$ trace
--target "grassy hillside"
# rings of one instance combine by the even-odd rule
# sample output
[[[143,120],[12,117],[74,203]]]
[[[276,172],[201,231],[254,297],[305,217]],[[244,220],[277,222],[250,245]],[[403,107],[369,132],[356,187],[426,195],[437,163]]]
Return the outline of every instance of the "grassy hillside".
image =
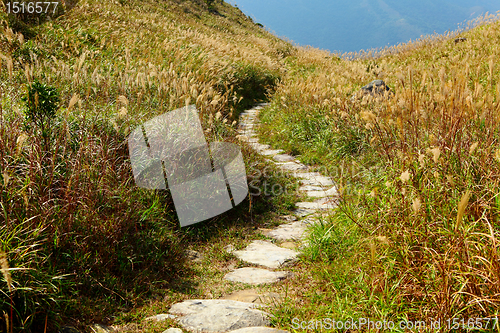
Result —
[[[300,49],[286,60],[289,70],[273,97],[272,105],[262,113],[261,133],[275,147],[283,148],[328,174],[338,182],[341,191],[340,206],[336,213],[314,230],[305,266],[309,268],[302,282],[307,284],[288,286],[294,296],[279,309],[277,322],[284,325],[294,318],[309,320],[320,318],[370,318],[374,320],[428,320],[432,318],[448,320],[498,316],[500,288],[499,246],[500,220],[499,182],[500,166],[500,78],[499,56],[500,24],[497,17],[486,17],[479,26],[462,34],[466,41],[456,43],[451,36],[430,37],[411,44],[401,45],[380,56],[346,61],[315,49]],[[394,93],[393,98],[375,98],[359,93],[361,86],[382,77]]]
[[[296,155],[337,181],[341,191],[339,210],[313,229],[297,278],[286,281],[287,299],[274,310],[274,326],[290,329],[294,318],[305,320],[324,318],[370,318],[374,320],[414,320],[489,317],[498,316],[500,287],[498,262],[500,145],[498,112],[500,107],[499,56],[500,23],[493,17],[485,18],[483,24],[463,34],[467,41],[455,43],[451,35],[437,36],[351,61],[312,48],[295,48],[265,31],[239,11],[221,1],[86,0],[62,3],[52,20],[0,14],[0,262],[2,273],[0,288],[1,331],[50,332],[67,323],[83,328],[93,322],[123,325],[137,323],[128,331],[162,332],[162,327],[143,320],[146,316],[166,311],[172,303],[189,298],[216,298],[230,290],[219,283],[226,267],[239,263],[222,249],[233,240],[241,246],[258,235],[255,227],[272,222],[273,213],[293,208],[294,194],[249,197],[236,209],[196,226],[180,229],[169,191],[148,191],[135,186],[128,156],[127,135],[142,122],[186,104],[196,104],[208,141],[237,142],[235,127],[239,111],[271,95],[271,105],[262,112],[261,138]],[[391,99],[379,99],[359,95],[359,88],[375,78],[383,78],[395,94]],[[260,185],[266,163],[246,146],[242,146],[249,178]],[[272,170],[264,179],[293,189],[294,180]],[[187,260],[186,249],[203,249],[206,258],[196,265]]]
[[[200,246],[209,246],[217,256],[211,262],[224,261],[221,249],[235,235],[249,233],[266,213],[291,208],[291,195],[259,197],[244,202],[237,209],[195,226],[180,230],[169,191],[144,190],[135,186],[130,165],[126,138],[129,132],[144,121],[184,105],[196,104],[208,141],[223,140],[236,143],[235,119],[240,110],[266,98],[266,93],[273,90],[282,74],[282,60],[292,47],[266,32],[236,9],[220,1],[85,1],[61,3],[51,21],[43,17],[0,14],[0,261],[3,273],[0,294],[0,331],[55,332],[61,324],[113,323],[112,317],[123,312],[126,321],[134,320],[143,305],[166,297],[165,307],[174,301],[196,295],[203,298],[206,290],[193,284],[194,277],[204,274],[215,274],[217,267],[209,267],[199,271],[186,261],[185,249]],[[249,176],[258,179],[264,162],[243,146]],[[291,182],[276,174],[274,182]]]

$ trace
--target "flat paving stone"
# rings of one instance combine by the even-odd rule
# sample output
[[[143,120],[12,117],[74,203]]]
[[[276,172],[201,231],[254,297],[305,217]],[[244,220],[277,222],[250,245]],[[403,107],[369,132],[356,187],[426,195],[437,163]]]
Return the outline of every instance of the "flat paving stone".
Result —
[[[307,191],[305,192],[307,196],[311,197],[322,198],[327,197],[338,196],[338,192],[336,187],[333,187],[327,190],[318,190],[320,191],[315,190],[311,191]]]
[[[307,170],[309,168],[305,165],[300,163],[292,162],[287,162],[283,163],[276,163],[279,167],[286,170],[293,171]]]
[[[289,333],[289,331],[282,330],[266,327],[248,327],[250,328],[246,328],[235,330],[227,333]]]
[[[295,159],[294,157],[286,154],[281,154],[273,156],[273,159],[278,162],[285,162],[294,161]]]
[[[284,151],[280,149],[274,150],[267,149],[269,150],[265,150],[261,151],[262,156],[263,155],[270,156],[279,154],[283,152],[284,152]]]
[[[312,210],[322,210],[333,209],[337,206],[335,202],[331,201],[333,199],[331,198],[323,198],[312,202],[300,202],[295,205],[299,208],[300,208]]]
[[[185,329],[190,331],[199,333],[204,332],[214,333],[225,332],[242,328],[258,326],[269,326],[268,314],[258,309],[260,305],[253,303],[230,300],[219,299],[203,300],[196,299],[194,300],[189,300],[179,303],[173,305],[169,312],[182,317],[177,318],[177,322]]]
[[[300,218],[303,217],[313,214],[317,211],[312,209],[310,209],[298,208],[294,210],[293,213]]]
[[[297,178],[298,178],[302,179],[300,180],[303,185],[322,186],[331,186],[335,185],[331,179],[316,172],[309,172],[305,173],[296,173],[293,175]]]
[[[241,268],[229,273],[224,276],[224,279],[234,282],[238,282],[250,284],[254,285],[274,283],[286,279],[291,273],[284,271],[277,271],[275,272],[264,269],[249,267]]]
[[[251,143],[251,147],[256,150],[260,152],[263,151],[268,150],[270,147],[270,145],[257,143]]]
[[[267,241],[255,240],[244,250],[234,251],[233,254],[243,261],[271,268],[278,268],[293,263],[297,259],[299,252],[292,250],[279,247]]]
[[[307,225],[300,221],[290,223],[286,224],[279,225],[276,229],[273,229],[264,233],[266,236],[271,237],[277,240],[302,240],[305,236],[306,226]]]

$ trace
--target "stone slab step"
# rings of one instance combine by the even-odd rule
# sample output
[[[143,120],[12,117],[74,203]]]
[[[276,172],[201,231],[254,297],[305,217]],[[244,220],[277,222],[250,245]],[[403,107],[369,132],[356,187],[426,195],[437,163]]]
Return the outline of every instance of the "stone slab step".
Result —
[[[305,194],[310,197],[314,197],[319,198],[329,197],[338,196],[338,192],[336,187],[333,187],[327,190],[320,190],[306,191]]]
[[[263,266],[274,269],[294,263],[298,259],[299,252],[289,249],[282,248],[275,245],[270,242],[258,240],[254,240],[247,248],[243,250],[231,252],[240,259],[246,262]]]
[[[287,154],[281,154],[273,156],[273,159],[278,162],[287,162],[294,161],[295,159],[294,157]]]
[[[282,224],[275,229],[265,231],[264,234],[269,237],[273,238],[277,240],[300,240],[304,238],[307,225],[300,221],[290,223],[286,224]]]
[[[280,149],[274,150],[269,149],[267,150],[261,151],[261,153],[262,155],[271,156],[279,154],[283,152],[284,152],[284,151]]]
[[[327,197],[329,198],[324,198],[317,200],[313,202],[300,202],[295,205],[299,208],[300,208],[312,210],[324,210],[333,209],[337,207],[336,203],[333,201],[331,197]]]
[[[320,174],[321,173],[313,172],[304,172],[302,173],[296,173],[295,172],[294,177],[299,178],[301,179],[301,183],[304,185],[321,186],[331,186],[335,185],[331,179]]]
[[[238,282],[250,284],[254,285],[274,283],[285,279],[290,276],[290,272],[283,271],[279,271],[275,272],[264,269],[250,267],[246,267],[237,269],[225,275],[224,279],[234,282]]]
[[[212,299],[206,300],[194,299],[174,304],[169,311],[172,314],[180,316],[176,321],[185,329],[192,332],[202,332],[213,333],[226,332],[242,328],[258,326],[269,326],[269,315],[265,312],[258,309],[260,305],[253,303],[219,299]]]
[[[304,171],[310,169],[305,165],[300,163],[292,162],[286,162],[282,163],[276,163],[279,167],[285,170],[292,171]]]

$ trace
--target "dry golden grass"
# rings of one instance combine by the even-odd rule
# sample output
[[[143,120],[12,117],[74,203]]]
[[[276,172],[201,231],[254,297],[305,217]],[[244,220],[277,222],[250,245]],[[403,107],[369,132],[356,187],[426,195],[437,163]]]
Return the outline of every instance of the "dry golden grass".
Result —
[[[378,319],[374,312],[386,313],[385,318],[409,317],[410,319],[497,316],[500,293],[497,238],[500,234],[499,165],[500,105],[500,49],[498,45],[500,30],[499,16],[487,15],[473,24],[474,28],[438,36],[432,36],[384,50],[337,56],[313,48],[298,48],[294,55],[286,59],[289,69],[274,97],[271,108],[262,115],[263,131],[275,146],[302,156],[304,160],[328,170],[338,182],[343,194],[340,218],[347,218],[361,229],[357,231],[365,237],[386,236],[391,242],[380,251],[372,242],[370,246],[363,245],[362,238],[338,259],[339,255],[326,256],[333,262],[329,267],[330,277],[325,278],[319,269],[317,275],[329,281],[336,281],[346,274],[351,274],[344,283],[346,288],[367,289],[353,294],[334,289],[318,300],[318,304],[336,302],[344,296],[356,316],[369,316]],[[376,79],[383,79],[395,94],[391,98],[375,98],[359,94],[360,87]],[[311,310],[310,316],[331,315],[346,316],[332,306]],[[467,40],[459,42],[453,41],[458,36]]]

